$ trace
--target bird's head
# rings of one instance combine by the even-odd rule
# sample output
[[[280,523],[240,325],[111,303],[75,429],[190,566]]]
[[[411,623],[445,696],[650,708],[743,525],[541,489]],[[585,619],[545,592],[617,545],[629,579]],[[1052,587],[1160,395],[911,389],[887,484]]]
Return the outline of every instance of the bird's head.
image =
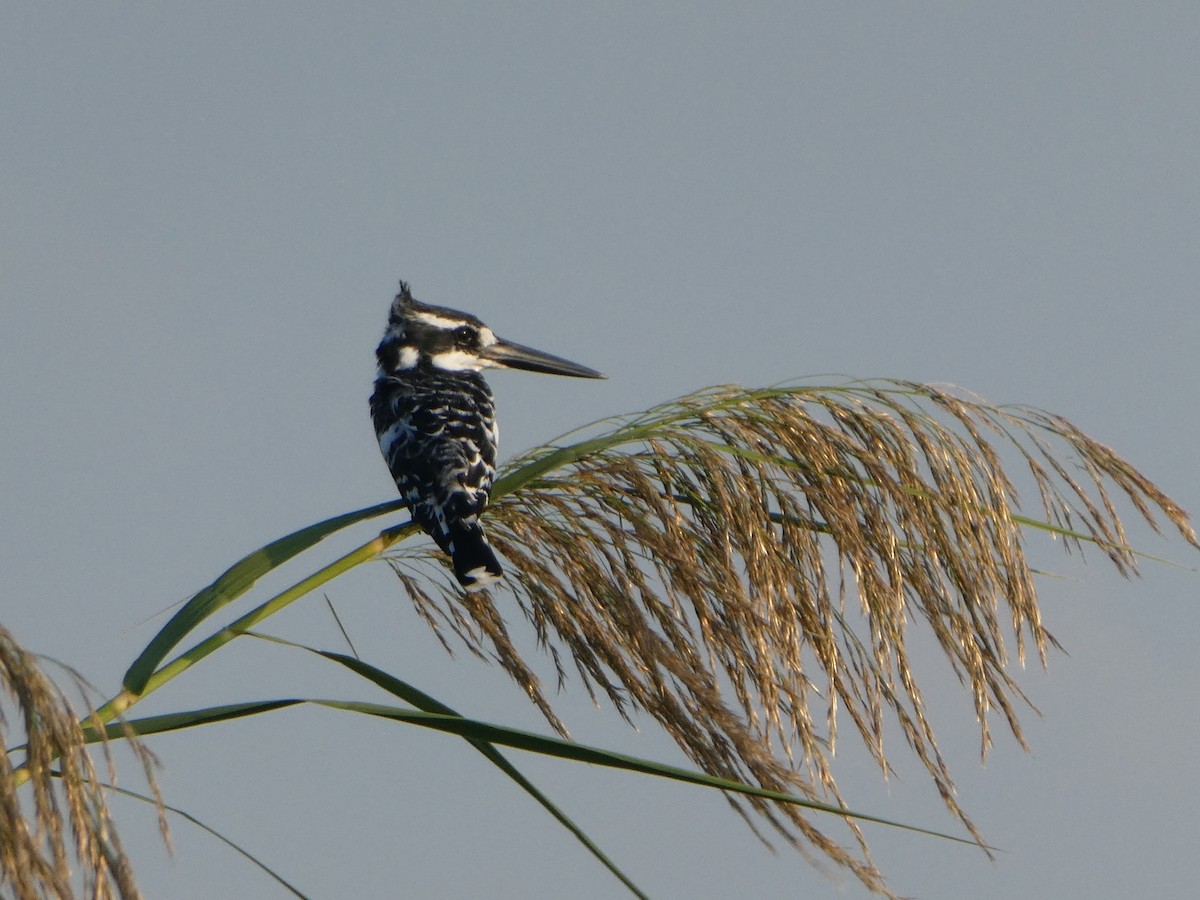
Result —
[[[414,299],[407,283],[402,281],[389,313],[388,326],[377,351],[380,373],[391,374],[426,367],[450,371],[478,371],[485,368],[513,368],[543,373],[586,378],[605,378],[603,374],[585,366],[500,338],[476,316],[452,309],[424,304]]]

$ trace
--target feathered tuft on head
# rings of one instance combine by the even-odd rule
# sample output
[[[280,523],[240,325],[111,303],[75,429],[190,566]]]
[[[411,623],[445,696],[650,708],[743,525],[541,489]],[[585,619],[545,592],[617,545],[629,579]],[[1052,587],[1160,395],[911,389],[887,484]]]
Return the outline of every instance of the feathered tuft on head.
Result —
[[[402,280],[399,283],[399,292],[394,299],[389,314],[389,325],[399,325],[416,302],[412,294],[408,283]]]

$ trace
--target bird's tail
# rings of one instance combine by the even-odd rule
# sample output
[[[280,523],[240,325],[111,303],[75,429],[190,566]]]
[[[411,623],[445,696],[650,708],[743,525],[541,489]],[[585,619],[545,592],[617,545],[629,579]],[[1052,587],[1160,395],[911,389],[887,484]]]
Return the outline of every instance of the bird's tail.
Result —
[[[452,558],[455,576],[461,585],[468,591],[475,591],[483,589],[503,577],[503,570],[478,522],[451,529],[449,552]]]

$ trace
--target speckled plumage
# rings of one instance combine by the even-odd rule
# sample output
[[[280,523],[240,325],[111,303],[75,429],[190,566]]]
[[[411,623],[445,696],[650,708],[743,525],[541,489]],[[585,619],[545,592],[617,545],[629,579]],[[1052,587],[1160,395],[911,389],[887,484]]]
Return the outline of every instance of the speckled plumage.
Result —
[[[484,536],[478,517],[487,504],[495,470],[498,436],[491,390],[478,372],[447,372],[419,366],[377,379],[371,402],[372,417],[382,453],[398,488],[415,521],[453,558],[456,576],[462,581],[478,568],[497,579],[503,572]],[[480,576],[474,575],[469,583],[473,586]]]
[[[503,576],[503,570],[484,534],[478,518],[487,505],[495,471],[499,433],[491,390],[478,370],[499,366],[578,377],[603,378],[598,371],[498,338],[490,328],[470,314],[417,302],[403,281],[389,312],[388,327],[377,349],[378,371],[370,406],[378,443],[402,498],[414,519],[452,559],[456,579],[468,590],[479,590]]]
[[[388,330],[377,352],[380,368],[369,406],[381,451],[402,497],[414,520],[453,560],[456,577],[466,587],[476,589],[504,574],[477,520],[487,504],[494,475],[499,440],[492,391],[477,370],[444,370],[433,363],[420,331],[406,326],[406,317],[422,311],[430,319],[435,308],[439,317],[478,329],[474,318],[416,303],[404,285],[394,304]]]

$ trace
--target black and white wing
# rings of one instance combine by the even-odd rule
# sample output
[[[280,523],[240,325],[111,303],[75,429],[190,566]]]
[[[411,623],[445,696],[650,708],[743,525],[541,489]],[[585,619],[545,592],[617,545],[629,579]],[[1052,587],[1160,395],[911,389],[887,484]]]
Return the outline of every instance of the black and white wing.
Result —
[[[498,432],[492,395],[484,379],[475,372],[424,372],[419,377],[403,372],[378,378],[371,401],[371,411],[380,448],[401,496],[415,520],[452,559],[457,579],[469,590],[479,589],[503,576],[502,569],[483,532],[478,517],[487,505],[495,471]]]

